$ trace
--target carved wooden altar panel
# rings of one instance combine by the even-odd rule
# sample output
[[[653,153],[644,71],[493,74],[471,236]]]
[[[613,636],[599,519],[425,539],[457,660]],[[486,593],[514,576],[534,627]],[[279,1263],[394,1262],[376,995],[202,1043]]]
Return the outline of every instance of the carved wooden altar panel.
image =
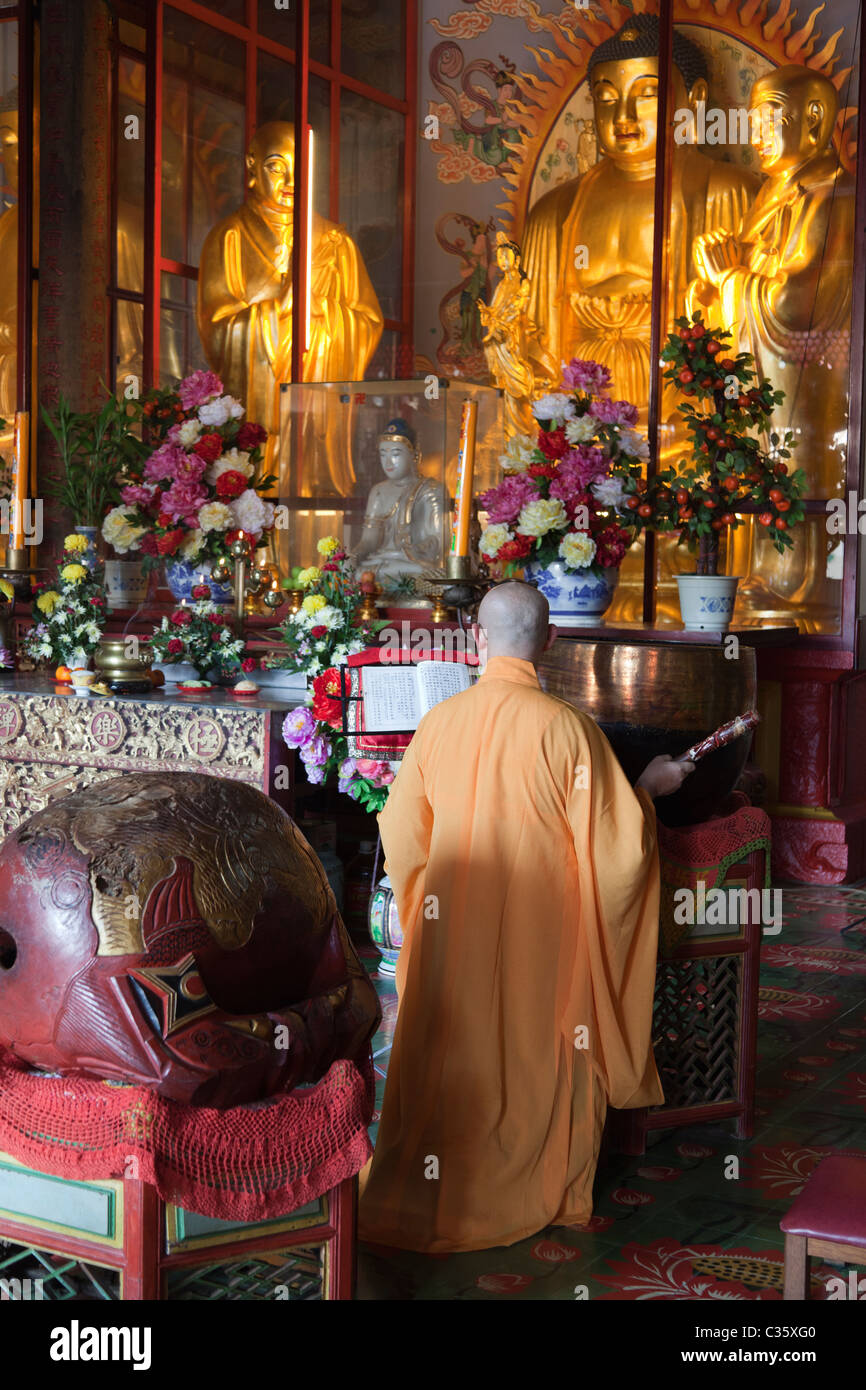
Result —
[[[0,690],[0,838],[51,800],[81,787],[131,771],[196,771],[247,782],[266,792],[272,792],[271,739],[272,721],[279,717],[270,709],[184,703],[180,700],[78,699],[56,694],[20,694]]]

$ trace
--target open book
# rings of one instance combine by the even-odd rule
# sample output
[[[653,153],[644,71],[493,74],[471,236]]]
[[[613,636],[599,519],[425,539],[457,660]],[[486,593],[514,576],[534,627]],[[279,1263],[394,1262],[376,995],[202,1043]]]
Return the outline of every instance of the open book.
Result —
[[[435,705],[468,688],[471,683],[470,668],[464,663],[423,660],[411,665],[390,665],[368,666],[364,668],[362,685],[365,728],[379,732],[415,729],[423,716]]]

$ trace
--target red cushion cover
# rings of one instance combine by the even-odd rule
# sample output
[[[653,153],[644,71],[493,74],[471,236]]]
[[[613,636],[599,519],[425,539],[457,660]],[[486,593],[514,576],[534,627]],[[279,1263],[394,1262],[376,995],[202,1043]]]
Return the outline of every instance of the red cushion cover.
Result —
[[[784,1232],[859,1246],[866,1248],[866,1155],[835,1154],[824,1158],[817,1166],[780,1224]]]

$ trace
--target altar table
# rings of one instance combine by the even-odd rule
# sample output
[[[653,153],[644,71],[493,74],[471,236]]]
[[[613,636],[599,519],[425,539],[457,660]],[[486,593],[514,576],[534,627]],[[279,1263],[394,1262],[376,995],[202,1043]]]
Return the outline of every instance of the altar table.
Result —
[[[216,687],[203,694],[182,694],[168,687],[141,695],[101,697],[75,695],[71,688],[40,674],[18,673],[0,679],[0,839],[52,800],[97,781],[109,779],[129,771],[196,772],[235,779],[261,789],[291,813],[294,803],[295,757],[282,740],[281,728],[286,712],[301,701],[289,692],[275,696],[262,692],[251,699],[233,696],[230,690]]]

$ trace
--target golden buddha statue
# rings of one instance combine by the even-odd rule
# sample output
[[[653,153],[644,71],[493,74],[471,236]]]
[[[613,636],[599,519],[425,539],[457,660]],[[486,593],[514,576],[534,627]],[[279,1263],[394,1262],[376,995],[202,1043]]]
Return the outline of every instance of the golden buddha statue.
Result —
[[[278,120],[261,126],[252,138],[246,160],[249,193],[244,204],[211,229],[203,245],[199,270],[197,320],[206,358],[229,392],[244,403],[249,418],[262,424],[269,432],[266,468],[276,472],[280,421],[279,386],[291,379],[292,329],[292,259],[295,140],[293,125]],[[311,326],[310,343],[303,360],[304,381],[360,381],[383,332],[383,313],[357,247],[344,228],[313,215],[310,300]],[[343,496],[351,493],[354,480],[347,449],[329,450],[332,486]]]
[[[786,394],[774,413],[773,428],[792,431],[798,445],[792,463],[807,474],[807,495],[825,498],[843,493],[847,444],[848,376],[853,269],[854,180],[842,167],[831,143],[838,110],[837,90],[828,78],[804,66],[785,65],[756,81],[750,96],[752,135],[766,179],[750,209],[734,229],[720,230],[700,238],[694,250],[699,276],[690,290],[690,304],[734,331],[736,348],[753,354],[758,374]],[[827,572],[827,536],[824,516],[806,523],[794,538],[794,549],[778,557],[752,522],[735,532],[731,573],[751,574],[752,610],[766,618],[808,607],[804,626],[819,631],[838,607]],[[762,602],[757,591],[770,591]]]
[[[500,230],[496,237],[496,260],[502,276],[489,305],[480,299],[476,300],[482,324],[486,330],[483,340],[485,355],[494,384],[504,392],[504,425],[506,436],[533,434],[537,427],[531,409],[532,396],[546,384],[559,383],[558,365],[540,346],[536,328],[528,314],[530,283],[520,265],[519,248]]]
[[[450,504],[444,487],[434,479],[419,475],[420,454],[414,432],[404,418],[394,418],[379,437],[378,452],[385,480],[374,485],[369,493],[361,536],[352,553],[357,569],[370,569],[386,592],[402,580],[441,570],[446,531],[450,521]]]
[[[531,283],[529,310],[544,346],[557,362],[575,357],[600,361],[610,369],[617,394],[636,403],[644,413],[648,403],[657,115],[659,24],[656,15],[637,14],[592,53],[588,70],[600,159],[590,170],[546,192],[530,209],[523,240],[523,258]],[[755,192],[755,178],[742,168],[710,158],[691,145],[671,145],[672,177],[669,310],[671,319],[682,311],[688,286],[696,274],[691,251],[696,236],[738,222]],[[674,29],[672,74],[674,110],[697,109],[708,97],[706,61],[699,47]]]

